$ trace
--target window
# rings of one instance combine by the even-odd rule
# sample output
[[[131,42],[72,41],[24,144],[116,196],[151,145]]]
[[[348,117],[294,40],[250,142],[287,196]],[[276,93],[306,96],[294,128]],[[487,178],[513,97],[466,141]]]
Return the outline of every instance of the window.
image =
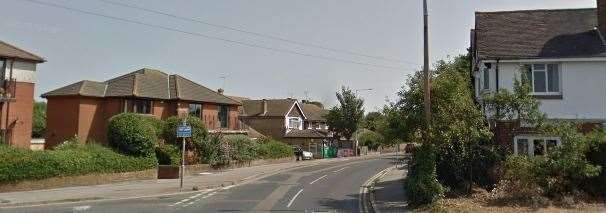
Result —
[[[483,89],[486,90],[490,89],[490,66],[487,66],[491,64],[487,64],[483,69]]]
[[[535,156],[539,156],[548,154],[554,150],[561,145],[560,139],[556,137],[531,136],[516,136],[514,139],[514,154],[518,155]]]
[[[289,118],[288,119],[288,129],[300,129],[301,125],[301,119],[298,117],[291,117]]]
[[[227,128],[228,126],[229,117],[229,113],[228,106],[224,105],[220,105],[219,107],[218,118],[220,123],[220,127],[223,128]]]
[[[189,104],[189,115],[192,116],[200,118],[202,118],[202,104]]]
[[[534,94],[545,95],[559,95],[561,91],[560,87],[561,83],[560,72],[558,64],[533,64],[531,65],[523,65],[524,74],[526,78],[531,85]]]
[[[152,101],[150,100],[125,100],[124,108],[124,112],[128,112],[142,114],[152,114]]]

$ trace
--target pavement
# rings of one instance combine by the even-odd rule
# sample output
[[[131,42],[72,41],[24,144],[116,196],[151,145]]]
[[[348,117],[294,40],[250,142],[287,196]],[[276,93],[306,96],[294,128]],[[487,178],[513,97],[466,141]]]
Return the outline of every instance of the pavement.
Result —
[[[219,173],[203,174],[186,177],[185,184],[186,192],[178,193],[178,180],[163,180],[133,181],[115,184],[22,192],[0,193],[0,212],[223,212],[227,211],[238,212],[265,212],[269,211],[286,212],[305,212],[309,211],[338,212],[361,212],[361,187],[369,178],[383,170],[394,165],[394,155],[374,155],[360,157],[331,159],[277,164],[235,169]],[[191,190],[195,185],[200,191]]]
[[[381,173],[373,182],[370,198],[371,205],[373,210],[378,213],[385,212],[409,212],[405,190],[404,181],[407,175],[407,166],[404,161],[404,164],[399,164],[395,166],[388,168]]]

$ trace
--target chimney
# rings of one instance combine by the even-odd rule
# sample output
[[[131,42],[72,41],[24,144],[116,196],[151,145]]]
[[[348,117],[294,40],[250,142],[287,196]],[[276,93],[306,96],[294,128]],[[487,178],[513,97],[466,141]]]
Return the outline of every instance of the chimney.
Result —
[[[220,94],[223,94],[224,90],[221,88],[220,88],[216,91]]]
[[[606,0],[597,0],[597,7],[598,25],[598,30],[599,28],[602,34],[606,34]]]
[[[268,100],[264,99],[262,100],[263,114],[264,115],[266,115],[268,111],[267,106],[267,101]]]

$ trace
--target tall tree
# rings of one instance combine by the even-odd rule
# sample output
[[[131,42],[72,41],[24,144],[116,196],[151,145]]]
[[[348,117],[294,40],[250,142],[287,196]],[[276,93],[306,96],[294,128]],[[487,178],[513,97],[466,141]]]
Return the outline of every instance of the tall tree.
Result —
[[[46,129],[46,112],[47,106],[46,102],[36,102],[34,105],[33,115],[32,136],[32,137],[36,138],[40,138],[44,137]]]
[[[362,120],[364,115],[364,111],[363,107],[364,101],[360,98],[350,89],[346,87],[342,87],[341,92],[337,92],[336,96],[339,102],[339,106],[336,106],[330,109],[326,117],[328,125],[330,130],[335,133],[335,137],[339,138],[339,137],[343,136],[349,140],[351,140],[354,134],[357,130],[359,125]]]

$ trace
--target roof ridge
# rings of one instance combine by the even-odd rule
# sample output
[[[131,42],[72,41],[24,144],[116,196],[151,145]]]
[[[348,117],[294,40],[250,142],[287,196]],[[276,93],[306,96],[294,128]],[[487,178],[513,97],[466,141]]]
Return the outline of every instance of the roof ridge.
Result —
[[[38,58],[38,60],[42,62],[46,62],[46,60],[42,57],[28,51],[18,47],[5,42],[1,40],[0,39],[0,43],[1,43],[8,46],[16,49],[20,51],[24,52],[24,53],[34,57],[34,58]]]
[[[532,9],[512,10],[508,10],[488,11],[475,11],[476,14],[484,14],[501,13],[505,13],[524,12],[544,12],[561,11],[565,11],[584,10],[597,10],[597,8],[561,8],[559,9]]]
[[[220,93],[218,93],[218,92],[207,87],[200,84],[189,79],[184,77],[177,74],[173,74],[173,75],[183,79],[189,82],[201,87],[210,91],[212,91],[212,92],[227,98],[230,100],[231,100],[233,99],[229,98],[226,96]]]

